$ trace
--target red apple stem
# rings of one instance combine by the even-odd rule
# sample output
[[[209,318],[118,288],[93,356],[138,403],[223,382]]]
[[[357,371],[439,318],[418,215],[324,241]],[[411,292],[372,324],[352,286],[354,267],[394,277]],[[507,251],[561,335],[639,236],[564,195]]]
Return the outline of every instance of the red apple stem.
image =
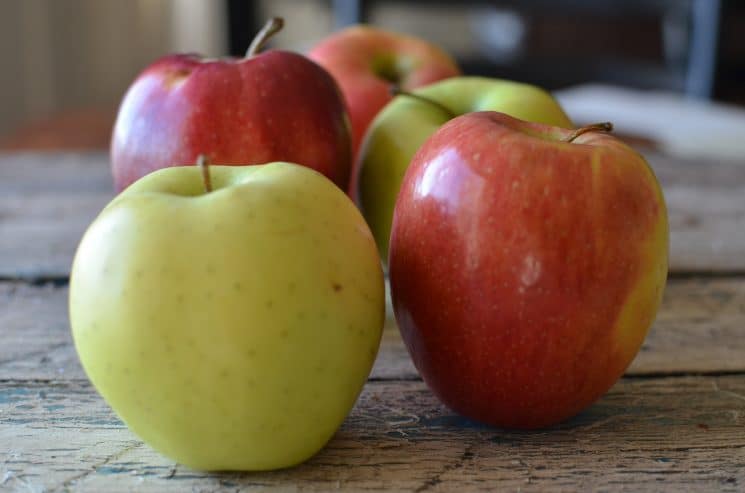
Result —
[[[424,96],[401,90],[397,85],[394,84],[390,86],[390,94],[393,96],[406,96],[420,101],[435,107],[437,108],[447,115],[449,119],[453,119],[457,116],[448,108],[442,104],[436,101]]]
[[[204,186],[206,193],[212,192],[211,176],[209,170],[209,162],[207,158],[204,154],[200,154],[197,158],[196,164],[200,169]]]
[[[245,55],[247,58],[256,55],[264,46],[271,37],[283,28],[284,24],[283,18],[277,17],[273,17],[268,20],[259,32],[255,36],[248,48]]]
[[[571,143],[578,137],[583,134],[589,132],[611,132],[613,129],[613,124],[610,122],[599,122],[601,123],[596,123],[577,128],[564,140],[564,142]]]

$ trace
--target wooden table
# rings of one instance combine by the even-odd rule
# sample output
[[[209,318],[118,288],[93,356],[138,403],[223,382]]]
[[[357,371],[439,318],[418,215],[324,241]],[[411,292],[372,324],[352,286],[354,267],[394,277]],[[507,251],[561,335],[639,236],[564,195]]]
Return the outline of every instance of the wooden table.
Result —
[[[0,490],[152,491],[257,490],[412,490],[416,491],[529,490],[679,491],[686,490],[745,491],[745,165],[677,162],[662,156],[649,156],[666,192],[672,229],[671,272],[662,308],[647,341],[625,377],[599,402],[574,419],[550,429],[533,432],[509,432],[482,426],[459,417],[439,404],[416,374],[390,315],[377,364],[354,410],[328,446],[309,462],[288,471],[247,474],[207,474],[189,470],[157,454],[132,434],[94,391],[78,363],[70,338],[66,305],[70,260],[83,230],[112,195],[106,156],[100,153],[74,154],[0,154],[0,457]]]

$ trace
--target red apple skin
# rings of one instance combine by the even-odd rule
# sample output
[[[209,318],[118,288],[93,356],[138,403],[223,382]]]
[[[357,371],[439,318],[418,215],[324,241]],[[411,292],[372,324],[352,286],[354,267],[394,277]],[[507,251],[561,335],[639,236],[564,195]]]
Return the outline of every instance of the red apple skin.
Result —
[[[115,188],[120,191],[139,178],[157,169],[178,165],[193,165],[199,154],[205,154],[213,164],[253,164],[277,161],[288,161],[304,165],[319,171],[343,189],[347,190],[352,163],[350,126],[342,96],[332,77],[321,67],[299,54],[277,50],[272,50],[244,59],[205,59],[195,55],[171,55],[158,60],[144,70],[130,87],[121,104],[112,137],[111,157]]]
[[[391,84],[395,82],[403,90],[409,90],[460,74],[460,70],[454,60],[440,48],[422,39],[366,26],[353,26],[340,31],[324,39],[309,52],[308,56],[329,71],[339,84],[344,95],[349,112],[353,131],[353,151],[356,156],[368,126],[375,116],[392,98],[390,92]],[[384,75],[383,65],[398,76],[395,81]]]
[[[602,396],[623,373],[639,349],[658,309],[666,280],[668,260],[668,227],[665,203],[655,176],[643,158],[617,139],[603,133],[586,133],[570,144],[556,141],[571,135],[571,130],[523,122],[500,113],[484,112],[461,116],[445,124],[419,150],[406,173],[395,209],[389,261],[392,298],[402,337],[424,381],[448,407],[467,417],[499,427],[528,429],[552,425],[575,415]]]

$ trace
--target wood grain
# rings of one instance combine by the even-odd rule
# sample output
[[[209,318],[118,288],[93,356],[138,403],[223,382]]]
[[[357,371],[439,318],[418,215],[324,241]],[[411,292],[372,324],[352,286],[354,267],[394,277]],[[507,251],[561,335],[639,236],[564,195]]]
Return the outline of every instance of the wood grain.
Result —
[[[626,376],[602,400],[576,418],[552,429],[528,433],[508,432],[486,427],[456,416],[437,402],[416,374],[390,312],[375,368],[354,410],[326,448],[309,462],[291,470],[252,474],[208,474],[185,469],[150,449],[128,431],[87,382],[72,345],[67,317],[67,278],[74,249],[85,227],[112,195],[106,154],[0,154],[0,448],[0,491],[201,491],[226,490],[265,491],[368,491],[621,490],[632,491],[687,490],[745,491],[745,261],[745,166],[710,163],[687,163],[656,155],[648,156],[667,194],[671,224],[671,268],[689,274],[670,279],[658,320]],[[701,271],[718,275],[695,277]]]
[[[70,154],[54,153],[19,153],[15,154],[0,154],[0,277],[31,279],[63,278],[68,277],[75,249],[86,228],[113,195],[108,161],[103,153]]]
[[[87,384],[77,381],[52,383],[0,382],[0,488],[35,491],[71,488],[77,491],[170,491],[230,489],[324,491],[328,490],[465,491],[625,490],[629,491],[688,490],[742,491],[745,485],[745,376],[622,379],[601,401],[571,421],[551,429],[535,432],[505,432],[462,419],[440,405],[421,382],[370,382],[351,414],[327,447],[308,463],[287,471],[247,474],[207,474],[185,469],[156,453],[130,433]]]
[[[99,211],[113,196],[108,160],[106,153],[32,153],[10,154],[0,154],[0,278],[62,278],[67,276],[75,249],[86,227]],[[668,204],[671,229],[671,270],[690,272],[745,272],[745,198],[745,165],[705,162],[687,162],[652,153],[648,158],[662,184]]]
[[[629,375],[652,375],[745,372],[745,277],[704,279],[670,279],[658,317],[641,351],[628,371]],[[0,283],[0,329],[4,337],[4,344],[0,348],[0,378],[23,380],[63,380],[84,378],[71,341],[67,316],[67,288],[63,286],[34,286],[19,282]],[[403,380],[419,379],[401,339],[390,310],[380,350],[372,375],[372,379]]]

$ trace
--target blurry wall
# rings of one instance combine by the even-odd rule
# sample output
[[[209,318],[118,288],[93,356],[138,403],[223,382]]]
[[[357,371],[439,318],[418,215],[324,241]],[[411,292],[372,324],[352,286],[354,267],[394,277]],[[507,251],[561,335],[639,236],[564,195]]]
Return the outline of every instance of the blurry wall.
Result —
[[[0,148],[51,147],[62,144],[106,146],[117,104],[137,73],[159,56],[172,52],[198,52],[208,55],[242,55],[254,34],[268,16],[279,15],[286,18],[286,27],[270,44],[303,52],[342,24],[339,7],[354,4],[348,0],[0,0]],[[490,0],[465,2],[365,0],[364,21],[389,29],[409,33],[436,42],[456,57],[467,73],[515,79],[555,89],[593,81],[682,92],[685,88],[691,34],[690,7],[713,5],[719,0],[569,0]],[[745,1],[723,0],[722,27],[715,99],[745,103],[745,42]],[[60,129],[83,129],[66,135]],[[544,7],[553,3],[567,8]],[[81,141],[80,134],[92,137]],[[100,133],[91,135],[91,127]]]
[[[123,93],[139,71],[157,57],[172,51],[196,51],[213,55],[224,54],[226,46],[224,4],[218,1],[179,0],[0,0],[0,135],[5,134],[19,124],[72,108],[99,107],[114,110]]]

